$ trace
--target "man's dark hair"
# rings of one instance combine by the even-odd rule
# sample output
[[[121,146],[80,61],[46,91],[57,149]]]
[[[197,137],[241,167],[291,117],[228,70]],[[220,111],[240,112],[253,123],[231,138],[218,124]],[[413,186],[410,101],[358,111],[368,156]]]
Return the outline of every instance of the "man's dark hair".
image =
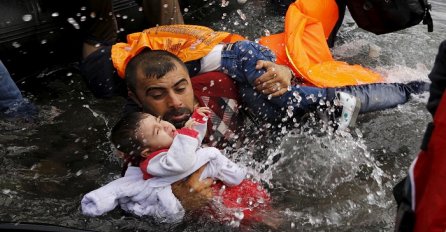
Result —
[[[146,147],[142,138],[138,138],[137,133],[137,129],[139,128],[141,120],[146,119],[149,115],[145,113],[139,112],[134,112],[126,115],[119,120],[113,127],[111,131],[110,139],[112,143],[118,150],[136,158],[140,157],[140,152]]]
[[[163,50],[151,50],[146,48],[130,60],[127,65],[125,73],[125,77],[128,87],[134,94],[136,89],[136,83],[138,70],[141,70],[143,74],[146,78],[155,78],[159,79],[166,75],[168,72],[172,71],[176,69],[175,63],[182,65],[187,71],[187,69],[183,61],[182,61],[175,55],[167,51]]]

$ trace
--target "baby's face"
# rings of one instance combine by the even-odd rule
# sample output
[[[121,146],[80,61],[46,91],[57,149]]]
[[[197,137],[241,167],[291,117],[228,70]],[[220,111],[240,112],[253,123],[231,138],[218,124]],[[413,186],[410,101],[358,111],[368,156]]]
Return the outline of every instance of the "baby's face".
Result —
[[[145,144],[149,147],[151,152],[158,151],[156,150],[162,149],[169,148],[171,145],[176,134],[177,134],[176,129],[172,124],[168,122],[155,117],[151,115],[141,121],[137,132]]]

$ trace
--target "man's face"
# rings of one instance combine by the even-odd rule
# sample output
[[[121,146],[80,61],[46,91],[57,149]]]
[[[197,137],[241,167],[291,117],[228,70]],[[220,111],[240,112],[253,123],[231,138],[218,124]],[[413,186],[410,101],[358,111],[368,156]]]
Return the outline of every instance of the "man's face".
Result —
[[[140,69],[137,72],[136,88],[135,93],[129,92],[130,97],[143,108],[143,111],[162,118],[162,119],[170,122],[177,128],[181,128],[188,119],[193,111],[194,107],[194,96],[190,78],[186,69],[175,61],[176,68],[168,73],[160,79],[153,77],[146,77]]]

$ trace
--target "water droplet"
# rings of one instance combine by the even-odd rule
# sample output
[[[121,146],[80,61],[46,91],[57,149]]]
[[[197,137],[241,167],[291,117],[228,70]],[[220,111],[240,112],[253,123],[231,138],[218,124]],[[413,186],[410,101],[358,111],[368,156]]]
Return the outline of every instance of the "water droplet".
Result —
[[[80,26],[79,25],[74,18],[68,18],[67,21],[76,29],[80,29]]]
[[[168,7],[168,4],[164,4],[163,7],[166,8]]]
[[[244,213],[242,211],[238,211],[234,213],[234,215],[236,218],[237,219],[240,221],[241,220],[244,218]]]
[[[355,131],[357,135],[359,138],[363,138],[363,135],[359,128],[356,128]]]
[[[75,173],[76,176],[80,176],[83,172],[84,171],[80,170]]]
[[[242,20],[245,21],[246,19],[246,15],[239,9],[237,9],[237,12]]]
[[[12,191],[9,189],[3,189],[2,192],[4,194],[8,194]]]
[[[58,17],[59,15],[59,13],[57,12],[55,12],[50,15],[53,17]]]
[[[13,42],[12,45],[14,48],[18,48],[21,47],[21,44],[17,42]]]
[[[287,114],[290,119],[293,115],[294,111],[294,107],[292,106],[288,106],[287,110]]]
[[[184,12],[186,13],[190,10],[188,8],[184,8]]]
[[[33,20],[32,19],[32,15],[30,14],[26,14],[22,16],[22,20],[26,22],[29,21]]]

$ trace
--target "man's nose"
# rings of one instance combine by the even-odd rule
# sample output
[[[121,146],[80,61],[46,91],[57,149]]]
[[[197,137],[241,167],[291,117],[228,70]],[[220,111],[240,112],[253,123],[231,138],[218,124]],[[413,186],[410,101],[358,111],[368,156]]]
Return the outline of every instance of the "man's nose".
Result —
[[[178,108],[176,107],[181,107],[183,103],[182,102],[180,97],[176,94],[172,93],[173,94],[169,94],[169,103],[168,101],[169,107]]]

